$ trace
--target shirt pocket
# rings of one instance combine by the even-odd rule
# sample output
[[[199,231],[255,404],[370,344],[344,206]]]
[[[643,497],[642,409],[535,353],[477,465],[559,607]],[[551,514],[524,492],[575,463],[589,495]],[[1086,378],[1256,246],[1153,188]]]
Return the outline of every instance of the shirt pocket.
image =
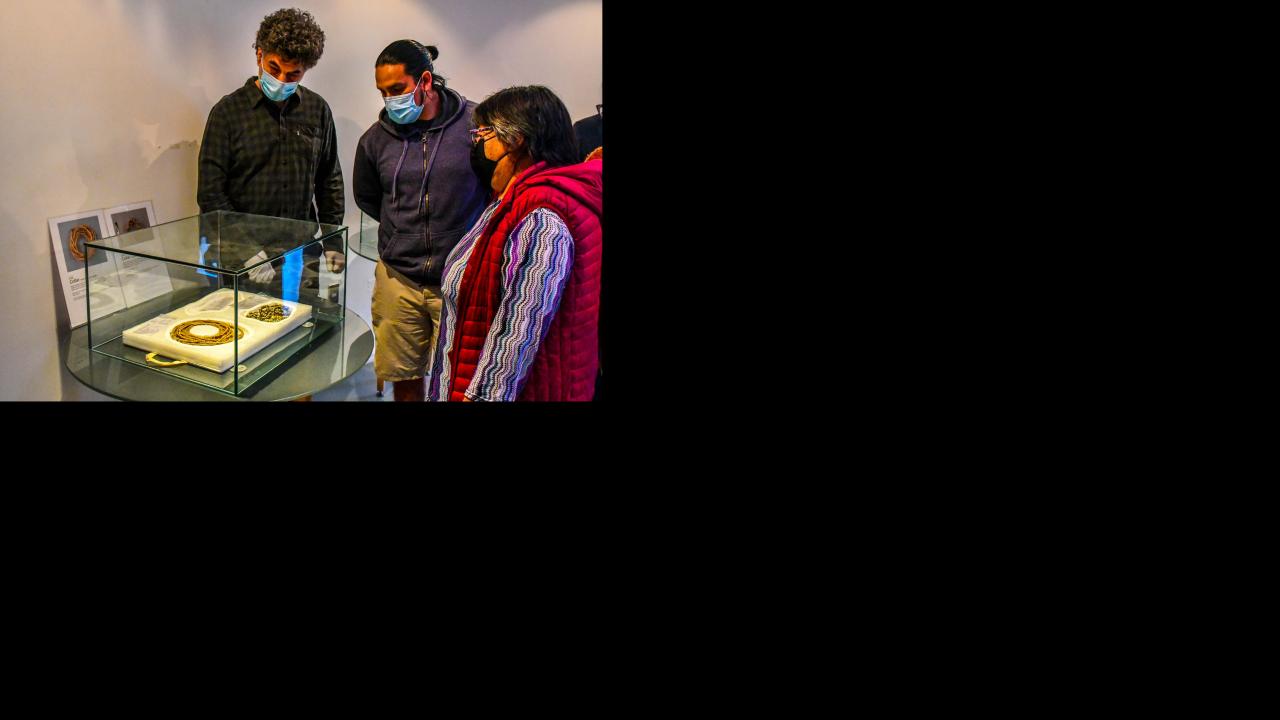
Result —
[[[322,155],[324,139],[318,128],[305,125],[295,127],[295,138],[300,151],[307,160],[310,168],[314,171],[319,165]]]

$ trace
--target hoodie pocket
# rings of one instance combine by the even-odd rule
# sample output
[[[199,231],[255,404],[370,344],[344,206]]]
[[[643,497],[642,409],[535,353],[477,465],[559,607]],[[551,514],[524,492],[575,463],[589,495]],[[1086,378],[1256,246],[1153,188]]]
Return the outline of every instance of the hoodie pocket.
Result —
[[[419,264],[424,263],[426,259],[426,240],[425,233],[395,231],[389,237],[385,237],[380,234],[379,241],[379,254],[384,261],[391,261],[400,260],[392,265]]]
[[[466,233],[469,228],[432,233],[431,240],[432,262],[432,270],[441,271],[452,250]]]

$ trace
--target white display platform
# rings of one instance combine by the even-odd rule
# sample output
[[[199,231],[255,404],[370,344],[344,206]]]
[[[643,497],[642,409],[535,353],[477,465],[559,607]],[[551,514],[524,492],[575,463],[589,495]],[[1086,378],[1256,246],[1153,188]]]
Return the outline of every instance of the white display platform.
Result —
[[[155,353],[161,356],[160,360],[171,359],[184,360],[193,365],[220,373],[227,371],[236,363],[235,352],[236,344],[232,342],[212,346],[192,345],[179,342],[171,337],[170,331],[179,324],[196,319],[217,320],[234,325],[233,290],[220,289],[190,304],[158,316],[125,331],[122,338],[125,345]],[[245,333],[238,341],[239,359],[241,363],[311,318],[312,306],[254,293],[240,292],[239,326]],[[246,316],[256,308],[276,301],[292,311],[288,318],[278,322],[263,322]],[[191,333],[202,334],[198,328],[192,328]],[[211,334],[216,334],[216,329],[210,326]]]

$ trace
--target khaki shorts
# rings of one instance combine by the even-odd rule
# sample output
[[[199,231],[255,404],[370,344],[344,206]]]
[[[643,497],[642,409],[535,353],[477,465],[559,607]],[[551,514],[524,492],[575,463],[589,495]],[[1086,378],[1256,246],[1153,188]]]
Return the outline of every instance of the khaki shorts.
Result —
[[[397,382],[423,378],[428,372],[438,335],[442,303],[439,286],[422,286],[379,261],[376,268],[371,308],[375,338],[374,367],[376,376],[383,380]]]

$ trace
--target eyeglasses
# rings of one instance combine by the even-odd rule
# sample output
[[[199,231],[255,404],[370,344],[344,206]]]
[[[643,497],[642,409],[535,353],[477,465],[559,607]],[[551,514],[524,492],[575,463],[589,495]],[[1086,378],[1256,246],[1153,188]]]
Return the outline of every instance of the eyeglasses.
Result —
[[[487,136],[483,137],[481,136],[494,131],[491,126],[483,126],[469,131],[473,142],[486,141],[494,136]]]

